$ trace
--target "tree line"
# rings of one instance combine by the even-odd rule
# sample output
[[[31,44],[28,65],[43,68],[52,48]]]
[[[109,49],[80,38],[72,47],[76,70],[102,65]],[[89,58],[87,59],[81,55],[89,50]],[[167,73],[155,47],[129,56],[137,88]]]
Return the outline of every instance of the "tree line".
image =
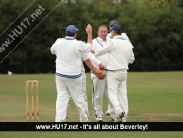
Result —
[[[182,54],[183,48],[183,0],[146,0],[142,1],[134,0],[126,0],[121,3],[114,3],[110,0],[95,0],[91,1],[81,0],[70,1],[70,0],[65,1],[55,0],[50,1],[48,0],[38,0],[34,1],[24,0],[0,0],[0,34],[0,73],[5,73],[9,70],[16,73],[51,73],[55,72],[55,56],[51,55],[50,48],[57,38],[65,37],[65,28],[70,24],[76,25],[79,30],[77,37],[80,40],[86,41],[86,36],[85,27],[89,22],[93,28],[93,38],[97,37],[97,30],[100,25],[105,25],[109,28],[109,22],[114,19],[118,20],[123,30],[129,37],[134,47],[135,61],[130,67],[130,71],[156,71],[179,70],[183,70],[183,58]]]

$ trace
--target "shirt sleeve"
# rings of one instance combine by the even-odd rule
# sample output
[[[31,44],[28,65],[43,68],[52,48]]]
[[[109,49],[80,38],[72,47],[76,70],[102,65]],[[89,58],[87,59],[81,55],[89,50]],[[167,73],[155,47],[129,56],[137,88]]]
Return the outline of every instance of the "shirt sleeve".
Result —
[[[55,53],[56,49],[56,44],[57,40],[52,46],[50,49],[50,50],[52,54],[57,54]]]
[[[79,46],[79,50],[81,50],[81,51],[86,53],[91,51],[92,45],[89,43],[83,43],[82,40]]]
[[[105,43],[105,45],[106,46],[99,49],[95,49],[95,56],[100,56],[107,53],[113,49],[114,47],[113,43],[111,43],[113,42],[109,40],[106,45]]]
[[[133,50],[131,50],[129,63],[133,64],[131,63],[133,63],[135,59],[134,55]]]
[[[133,46],[130,40],[129,41],[129,37],[125,34],[127,33],[122,33],[122,37],[128,41],[132,46],[133,48]]]
[[[92,62],[93,63],[98,66],[101,62],[96,58],[94,54],[90,52],[89,55],[90,59]]]
[[[86,53],[82,52],[82,60],[84,61],[90,59],[89,54],[90,53]]]

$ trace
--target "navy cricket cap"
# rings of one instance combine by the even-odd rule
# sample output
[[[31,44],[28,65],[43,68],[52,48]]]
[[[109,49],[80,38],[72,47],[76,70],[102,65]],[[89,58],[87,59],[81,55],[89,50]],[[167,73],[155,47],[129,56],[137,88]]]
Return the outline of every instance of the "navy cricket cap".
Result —
[[[121,26],[117,25],[114,25],[111,30],[118,31],[118,32],[122,32],[122,30]]]
[[[119,22],[116,20],[111,20],[109,24],[109,26],[118,25],[119,25]]]
[[[73,25],[69,25],[66,29],[66,32],[75,33],[76,31],[80,31]]]

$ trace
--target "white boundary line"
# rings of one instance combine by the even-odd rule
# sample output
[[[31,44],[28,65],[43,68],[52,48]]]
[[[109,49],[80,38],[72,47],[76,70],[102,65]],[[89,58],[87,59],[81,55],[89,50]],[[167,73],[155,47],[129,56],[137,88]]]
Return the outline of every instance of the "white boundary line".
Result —
[[[34,0],[33,3],[31,3],[31,5],[30,5],[22,12],[23,13],[19,15],[10,25],[10,26],[2,32],[0,36],[3,34],[4,34],[4,32],[8,29],[10,29],[8,28],[21,16],[26,10],[27,12],[27,9],[31,6],[32,6],[32,5],[36,0]]]
[[[41,22],[37,24],[31,31],[29,34],[24,37],[22,41],[13,48],[8,54],[8,55],[3,58],[0,63],[2,63],[4,60],[5,59],[14,51],[25,38],[27,38],[27,36],[29,36],[30,33],[36,28],[37,28],[37,25],[38,27],[40,23],[42,23],[43,20],[44,22],[45,17],[46,19],[48,15],[60,4],[63,0],[61,0],[48,14],[44,17]]]

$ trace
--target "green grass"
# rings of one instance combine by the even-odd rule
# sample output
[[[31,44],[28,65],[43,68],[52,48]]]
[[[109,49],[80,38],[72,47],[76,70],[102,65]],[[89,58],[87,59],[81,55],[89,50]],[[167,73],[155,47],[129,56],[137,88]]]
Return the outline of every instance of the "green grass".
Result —
[[[128,122],[183,122],[183,99],[182,101],[183,93],[183,72],[155,72],[141,73],[129,72],[128,75],[127,88],[128,86],[129,111]],[[54,122],[55,114],[56,89],[55,86],[55,78],[54,74],[38,74],[26,75],[14,74],[10,76],[6,75],[0,75],[0,122],[27,122],[26,119],[25,82],[28,80],[39,80],[40,102],[40,117],[39,122]],[[45,137],[51,137],[55,138],[59,137],[80,138],[96,138],[112,138],[124,137],[129,138],[150,138],[148,137],[155,138],[168,138],[173,137],[177,138],[182,137],[183,132],[43,132],[0,132],[0,138],[13,138],[36,137],[40,138]],[[92,92],[90,75],[87,73],[87,92],[89,103],[90,121],[95,121],[93,114],[92,102],[91,101]],[[72,100],[69,112],[69,122],[79,122],[79,116]],[[105,115],[107,107],[107,100],[104,94],[104,106],[103,111]],[[109,116],[104,115],[103,118],[104,121],[110,121]],[[34,120],[35,122],[38,120]]]

